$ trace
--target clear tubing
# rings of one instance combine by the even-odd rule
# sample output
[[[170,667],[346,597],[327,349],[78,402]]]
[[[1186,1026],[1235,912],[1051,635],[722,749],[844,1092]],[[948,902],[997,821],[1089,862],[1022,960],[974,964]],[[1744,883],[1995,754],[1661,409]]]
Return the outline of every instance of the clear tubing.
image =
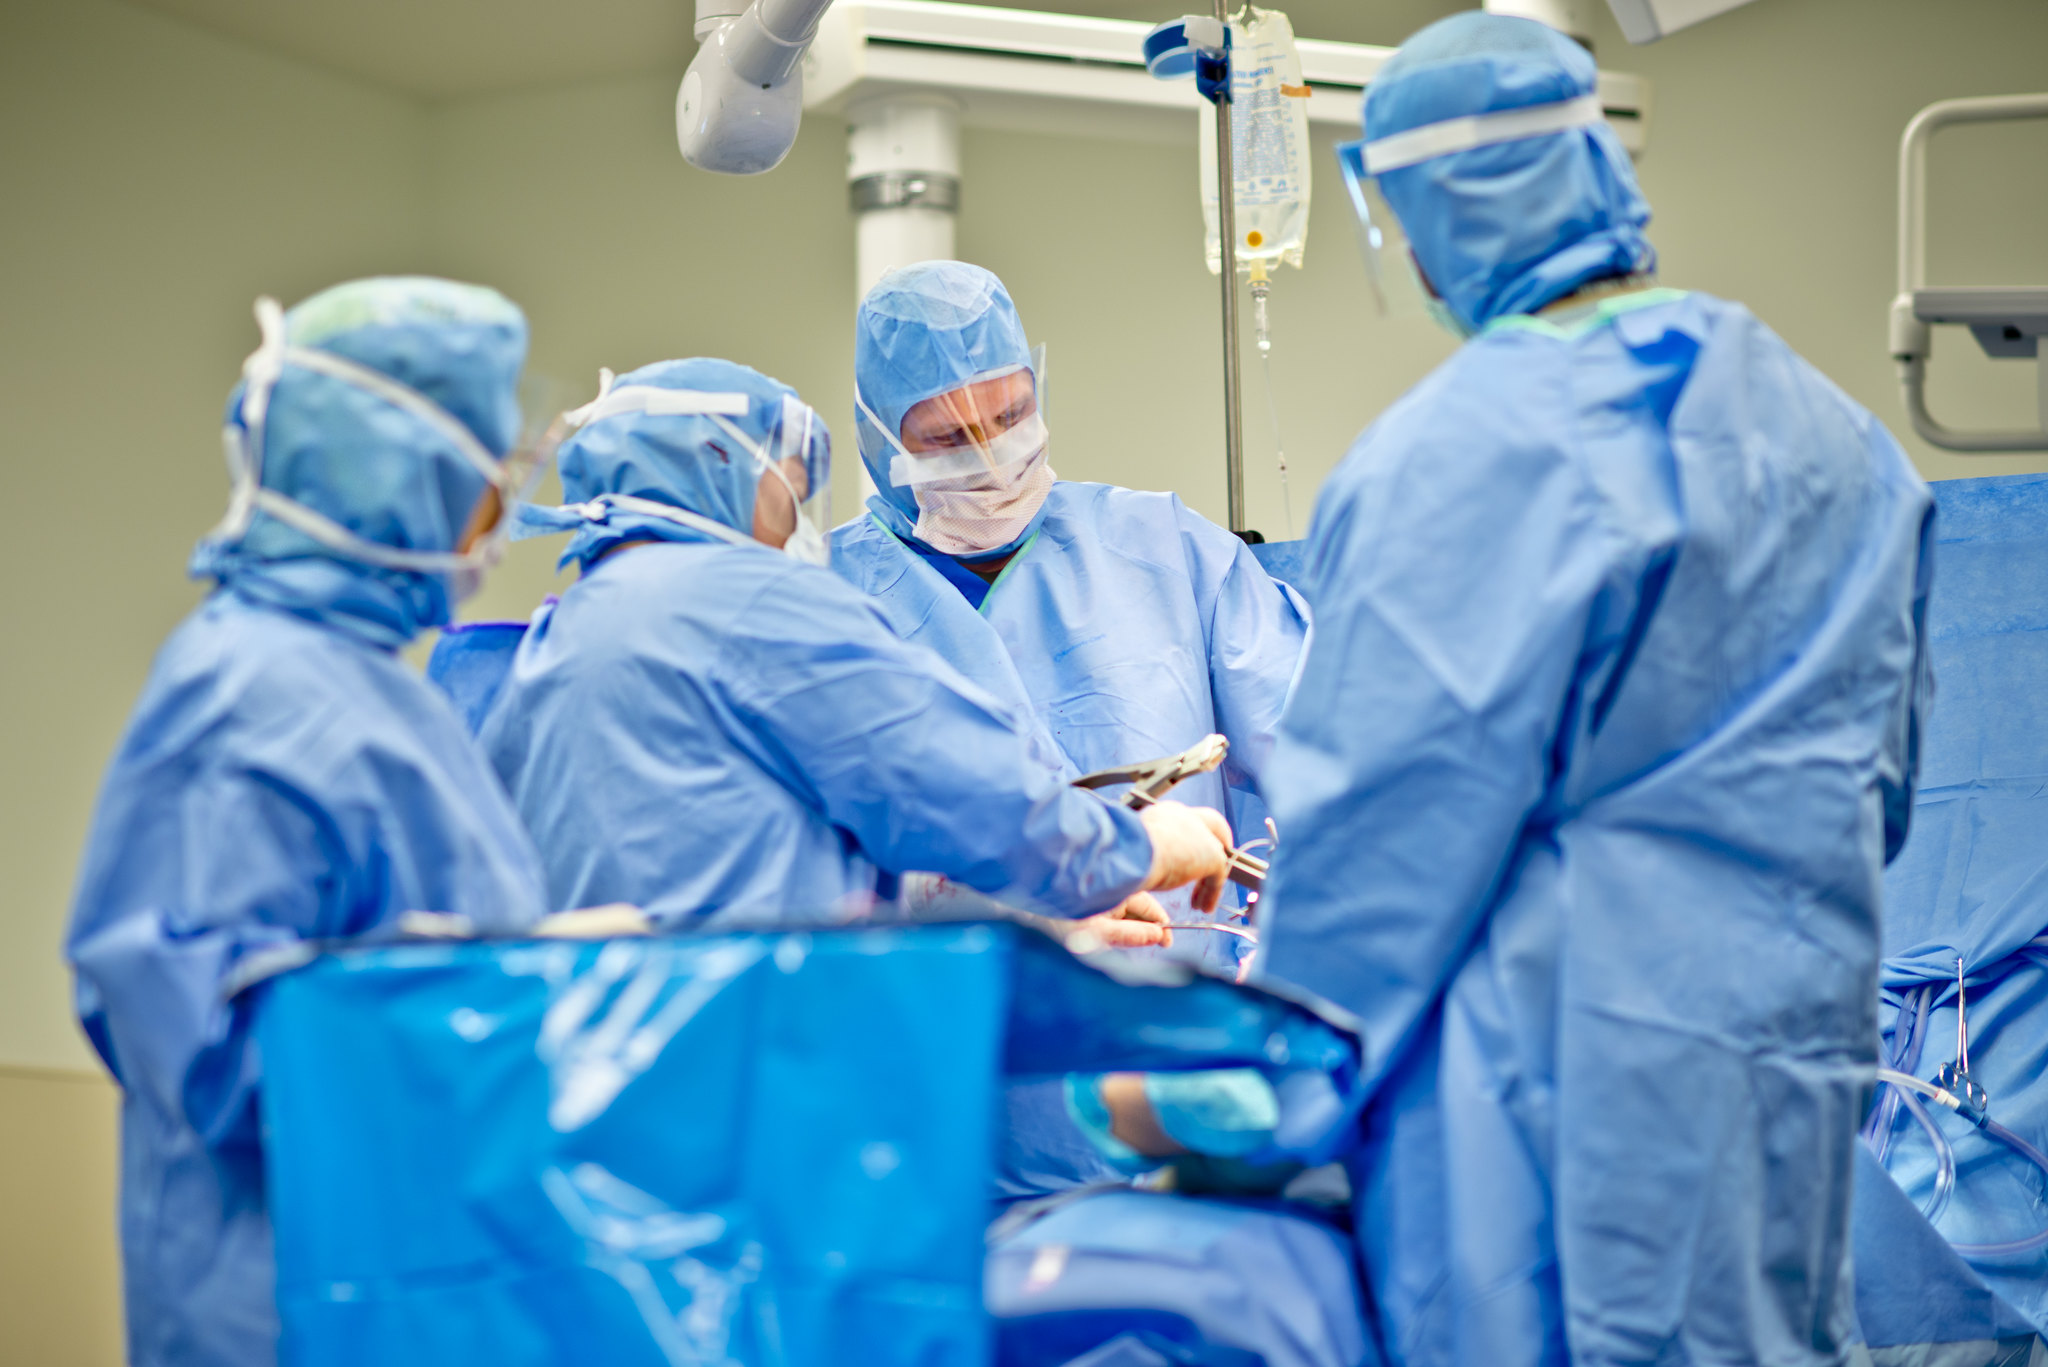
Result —
[[[1291,496],[1279,415],[1271,370],[1270,345],[1264,338],[1262,326],[1260,344],[1261,362],[1270,420],[1272,427],[1286,530],[1286,540],[1293,541],[1295,537],[1291,508]]]
[[[1929,1206],[1921,1212],[1931,1225],[1943,1212],[1953,1190],[1955,1179],[1955,1165],[1952,1147],[1941,1133],[1921,1099],[1910,1091],[1899,1090],[1894,1093],[1899,1096],[1905,1107],[1926,1133],[1936,1153],[1937,1165],[1935,1191]]]
[[[1909,991],[1901,1002],[1892,1038],[1884,1062],[1909,1075],[1917,1068],[1925,1037],[1925,1028],[1934,990],[1931,984]],[[1878,1103],[1864,1127],[1863,1137],[1881,1163],[1888,1155],[1900,1107],[1900,1097],[1896,1088],[1890,1088]]]
[[[1286,528],[1286,540],[1294,540],[1290,490],[1279,415],[1271,371],[1271,341],[1268,312],[1271,284],[1262,261],[1255,258],[1250,265],[1250,290],[1252,298],[1256,346],[1260,356],[1268,409],[1272,428]]]
[[[1897,1064],[1902,1072],[1917,1075],[1927,1036],[1928,1020],[1937,988],[1932,984],[1925,984],[1915,993],[1914,1012],[1911,1031],[1902,1043],[1902,1052]],[[1899,1106],[1895,1089],[1892,1113],[1895,1117]],[[1888,1151],[1891,1136],[1889,1130],[1885,1138]]]
[[[1960,1103],[1952,1093],[1934,1084],[1890,1068],[1880,1067],[1877,1071],[1878,1080],[1936,1101],[1952,1110],[1960,1110]]]
[[[1940,1133],[1919,1097],[1924,1095],[1957,1110],[1957,1098],[1943,1089],[1892,1069],[1879,1068],[1879,1079],[1894,1086],[1906,1107],[1926,1131],[1936,1150],[1938,1166],[1935,1197],[1925,1216],[1931,1223],[1945,1206],[1954,1184],[1955,1168],[1952,1148]],[[2048,1227],[2025,1239],[1989,1244],[1952,1244],[1959,1255],[1972,1260],[1992,1260],[2028,1253],[2048,1245]],[[1981,1128],[2019,1154],[2048,1177],[2048,1155],[2019,1135],[1988,1117],[1981,1122]]]
[[[1953,1244],[1959,1255],[1972,1260],[1992,1260],[2032,1252],[2048,1245],[2048,1227],[2025,1239],[1991,1244]],[[2048,1177],[2048,1155],[2009,1129],[1987,1118],[1981,1127],[2034,1164],[2044,1175]]]
[[[1909,1052],[1903,1061],[1904,1072],[1916,1072],[1925,1046],[1927,1020],[1937,991],[1933,984],[1927,984],[1920,989],[1914,1030],[1909,1041]]]

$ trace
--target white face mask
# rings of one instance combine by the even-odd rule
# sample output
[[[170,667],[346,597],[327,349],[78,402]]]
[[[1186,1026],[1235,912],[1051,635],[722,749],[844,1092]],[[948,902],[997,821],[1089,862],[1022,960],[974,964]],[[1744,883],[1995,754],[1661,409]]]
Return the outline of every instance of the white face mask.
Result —
[[[892,486],[911,488],[919,513],[911,533],[917,540],[947,555],[966,556],[989,553],[1014,541],[1035,518],[1057,476],[1047,461],[1049,439],[1041,408],[990,439],[950,451],[911,453],[856,394],[857,411],[894,449],[890,470]],[[1001,375],[970,379],[970,386]]]
[[[794,525],[780,548],[787,555],[810,564],[824,566],[830,563],[830,543],[820,524],[821,518],[818,513],[821,500],[800,498],[779,462],[768,461],[762,476],[763,484],[770,475],[782,484],[795,511]],[[765,461],[765,456],[757,452],[757,463]],[[744,439],[727,425],[736,439]]]
[[[782,546],[784,553],[796,559],[822,567],[830,564],[830,544],[827,535],[808,519],[800,515],[795,528]]]
[[[461,420],[420,392],[389,376],[330,352],[289,346],[282,306],[268,297],[257,300],[255,311],[263,339],[245,363],[240,425],[229,424],[222,434],[232,484],[229,510],[210,536],[229,542],[245,535],[259,510],[345,559],[381,568],[444,575],[452,597],[459,602],[476,592],[484,573],[501,559],[510,529],[509,513],[537,478],[553,447],[545,440],[539,448],[496,458]],[[329,517],[261,483],[266,413],[276,385],[286,366],[310,370],[347,383],[419,418],[446,440],[499,495],[502,510],[497,525],[466,551],[432,551],[395,547],[363,538]],[[550,440],[559,440],[560,428],[550,430]]]
[[[1017,446],[1029,445],[1025,454],[996,468],[961,477],[919,483],[913,490],[919,512],[912,534],[934,549],[953,556],[985,553],[1013,542],[1033,520],[1049,493],[1055,475],[1047,459],[1048,443],[1044,424],[1037,416],[1001,435],[992,446],[1017,438]]]

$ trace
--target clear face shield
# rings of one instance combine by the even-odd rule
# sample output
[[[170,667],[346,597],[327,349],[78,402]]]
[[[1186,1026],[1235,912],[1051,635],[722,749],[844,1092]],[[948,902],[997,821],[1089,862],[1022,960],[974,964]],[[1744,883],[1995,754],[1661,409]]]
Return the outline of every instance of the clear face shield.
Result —
[[[893,487],[916,489],[944,483],[944,491],[989,490],[1017,477],[1025,464],[1045,451],[1048,441],[1043,404],[1044,347],[1035,348],[1029,366],[1014,366],[980,375],[962,385],[914,405],[903,418],[900,432],[892,432],[855,392],[865,449],[888,453],[888,481]]]
[[[259,510],[345,559],[385,569],[448,575],[457,600],[472,594],[484,573],[501,559],[511,529],[505,511],[527,495],[569,428],[560,422],[500,460],[456,417],[422,393],[385,374],[332,353],[289,346],[283,309],[267,296],[254,306],[263,340],[243,365],[245,383],[239,423],[229,423],[222,434],[231,483],[230,506],[211,536],[229,542],[245,535]],[[265,429],[270,399],[286,366],[312,371],[340,380],[416,417],[442,437],[485,482],[455,549],[440,551],[396,547],[364,538],[324,514],[261,484]]]
[[[1375,304],[1382,317],[1389,312],[1383,272],[1383,262],[1386,234],[1381,225],[1392,220],[1383,203],[1377,207],[1383,212],[1375,213],[1375,202],[1378,197],[1366,168],[1365,143],[1363,139],[1337,144],[1335,151],[1353,215],[1353,225]]]
[[[753,538],[811,564],[828,564],[831,519],[829,436],[815,411],[792,395],[784,395],[776,432],[755,453],[762,470],[755,497]]]
[[[732,421],[750,413],[750,398],[744,393],[670,389],[657,386],[614,386],[612,371],[601,372],[599,397],[562,418],[567,431],[622,413],[704,417],[718,426],[749,456],[757,479],[750,533],[689,510],[628,495],[604,494],[586,505],[571,505],[586,516],[601,516],[604,507],[656,516],[734,543],[759,542],[808,563],[823,566],[829,562],[830,492],[830,433],[814,410],[793,395],[784,394],[773,430],[757,442]]]

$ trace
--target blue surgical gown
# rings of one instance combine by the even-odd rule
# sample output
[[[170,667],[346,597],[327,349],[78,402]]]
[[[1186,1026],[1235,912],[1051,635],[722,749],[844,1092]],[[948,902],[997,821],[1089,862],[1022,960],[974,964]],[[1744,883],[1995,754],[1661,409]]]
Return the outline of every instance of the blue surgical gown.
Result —
[[[868,914],[888,889],[882,872],[927,871],[1043,909],[1073,914],[1109,908],[1140,886],[1150,867],[1150,843],[1134,815],[1067,784],[1025,720],[927,651],[897,639],[869,602],[827,572],[760,546],[667,541],[630,548],[598,563],[529,629],[480,737],[539,846],[556,906],[631,902],[666,920],[837,921]]]
[[[1929,493],[1885,430],[1738,304],[1658,289],[1560,316],[1496,321],[1371,426],[1323,488],[1309,541],[1318,634],[1268,772],[1284,843],[1267,894],[1265,968],[1359,1013],[1373,1095],[1353,1173],[1362,1254],[1390,1360],[1407,1364],[1814,1363],[1842,1361],[1856,1335],[1847,1249],[1855,1132],[1872,1076],[1880,871],[1902,836],[1918,729],[1931,521]]]
[[[266,1364],[277,1359],[274,1271],[255,1098],[260,1079],[247,994],[223,1001],[223,985],[251,953],[307,939],[362,935],[413,909],[467,914],[482,930],[512,930],[542,914],[540,867],[513,810],[449,704],[392,653],[328,625],[249,602],[228,588],[215,592],[164,645],[104,779],[67,939],[83,1028],[123,1090],[120,1216],[131,1362],[141,1367]]]
[[[1173,495],[1061,480],[1052,486],[1041,527],[1005,568],[977,609],[938,569],[871,516],[848,523],[833,534],[833,569],[873,598],[899,636],[933,649],[987,691],[1036,717],[1056,743],[1070,776],[1175,754],[1214,732],[1227,736],[1231,752],[1222,771],[1188,780],[1173,792],[1175,800],[1222,810],[1243,841],[1265,833],[1259,779],[1309,634],[1308,609],[1297,594],[1270,579],[1240,539],[1189,510]],[[1178,939],[1221,968],[1236,965],[1236,936],[1184,931]],[[1176,919],[1191,918],[1185,892],[1161,898]]]

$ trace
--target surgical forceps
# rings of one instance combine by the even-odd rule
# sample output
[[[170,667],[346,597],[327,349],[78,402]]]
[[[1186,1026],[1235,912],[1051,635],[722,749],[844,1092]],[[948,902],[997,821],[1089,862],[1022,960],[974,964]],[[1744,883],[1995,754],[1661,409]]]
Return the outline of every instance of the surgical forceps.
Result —
[[[1073,786],[1091,790],[1124,784],[1131,785],[1121,798],[1123,805],[1137,811],[1154,804],[1185,779],[1216,769],[1228,753],[1227,737],[1213,733],[1181,753],[1159,759],[1096,771],[1073,780]],[[1233,846],[1228,849],[1228,878],[1256,894],[1261,893],[1270,863]],[[1173,928],[1214,929],[1256,940],[1256,936],[1248,931],[1206,922],[1176,924]]]

